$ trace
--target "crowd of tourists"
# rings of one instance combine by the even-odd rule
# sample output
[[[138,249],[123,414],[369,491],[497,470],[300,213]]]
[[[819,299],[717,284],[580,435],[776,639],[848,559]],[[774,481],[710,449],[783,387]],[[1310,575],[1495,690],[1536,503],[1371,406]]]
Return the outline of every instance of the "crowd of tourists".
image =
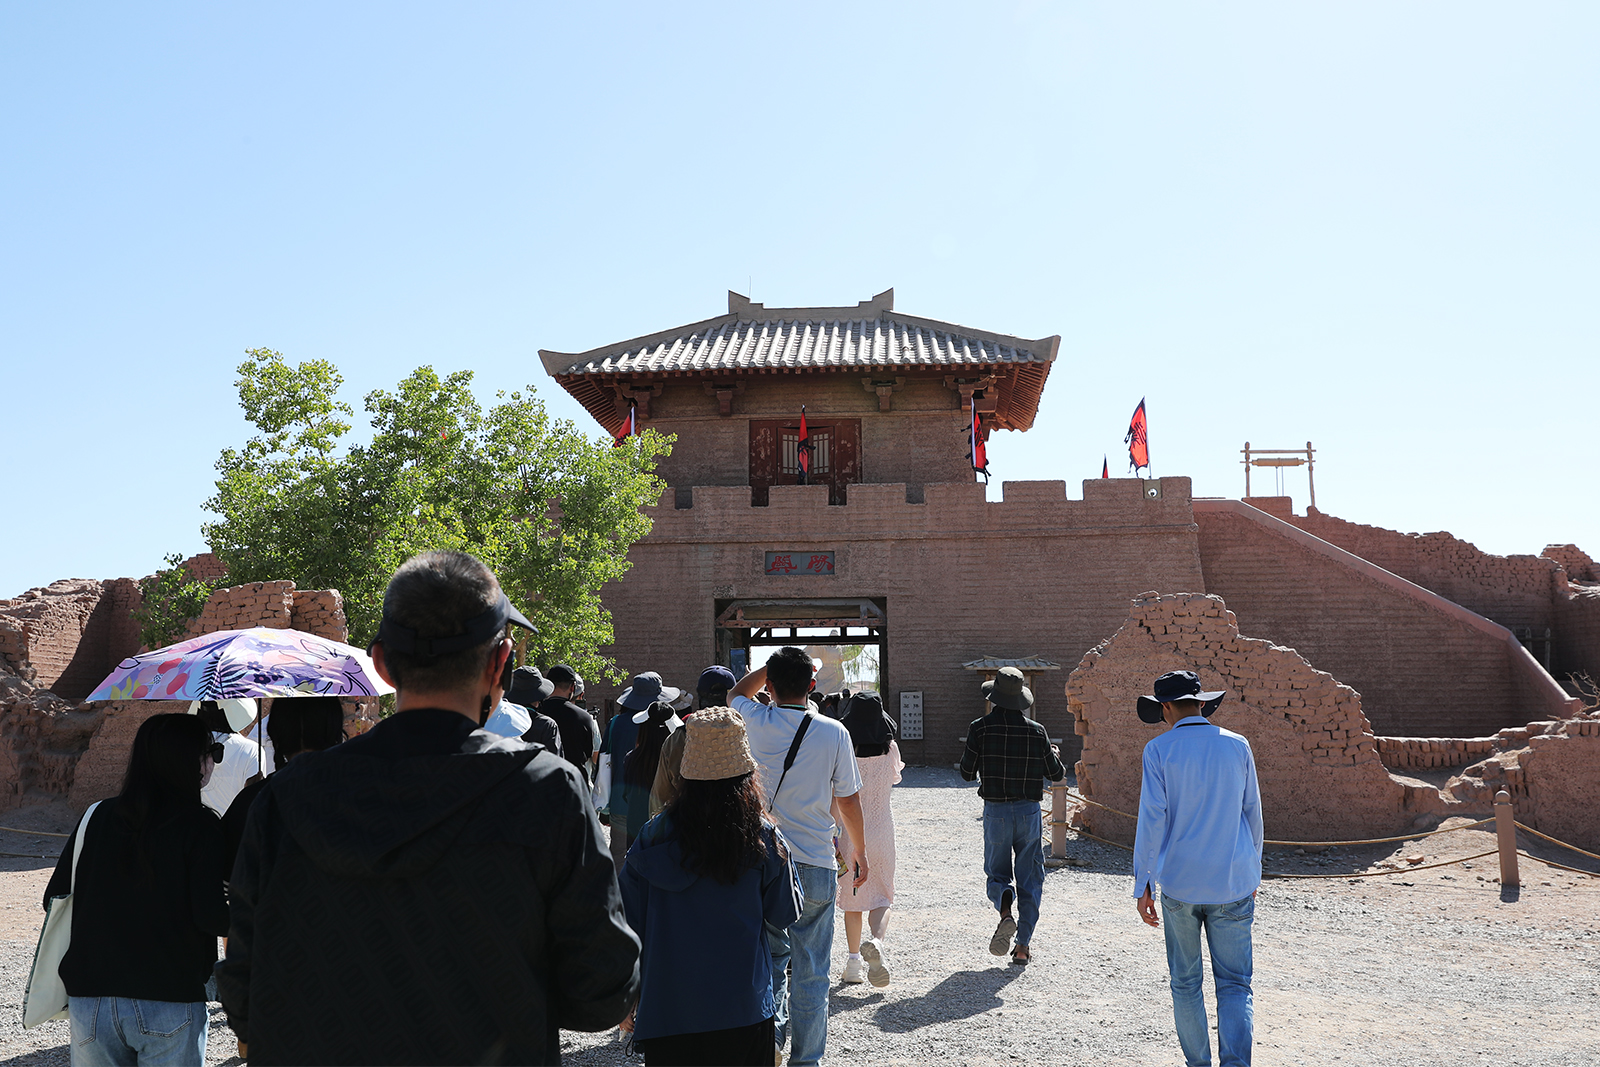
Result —
[[[277,699],[258,721],[253,706],[199,705],[193,714],[154,714],[138,728],[121,794],[89,808],[63,853],[44,900],[73,893],[72,943],[63,961],[75,1066],[204,1063],[210,1000],[220,1000],[243,1056],[253,1063],[560,1063],[560,1032],[620,1029],[647,1064],[819,1064],[826,1053],[836,914],[844,914],[843,983],[891,984],[888,923],[896,889],[891,789],[903,769],[892,720],[873,691],[818,701],[809,654],[787,646],[741,678],[719,664],[705,666],[692,693],[649,671],[635,675],[604,727],[584,706],[584,680],[567,665],[512,667],[511,627],[532,628],[481,562],[461,552],[428,552],[405,563],[390,580],[371,654],[377,672],[396,689],[395,712],[347,742],[338,699]],[[1249,1063],[1251,872],[1259,879],[1260,813],[1248,743],[1206,721],[1219,699],[1188,673],[1163,676],[1138,713],[1175,726],[1147,747],[1135,863],[1137,912],[1159,926],[1150,886],[1160,882],[1178,1038],[1189,1064],[1211,1063],[1200,977],[1199,935],[1209,937],[1217,981],[1221,1064]],[[1040,809],[1044,782],[1065,776],[1021,674],[1008,667],[981,690],[991,710],[970,725],[960,773],[980,782],[987,898],[999,916],[988,949],[1019,967],[1028,964],[1044,886]]]

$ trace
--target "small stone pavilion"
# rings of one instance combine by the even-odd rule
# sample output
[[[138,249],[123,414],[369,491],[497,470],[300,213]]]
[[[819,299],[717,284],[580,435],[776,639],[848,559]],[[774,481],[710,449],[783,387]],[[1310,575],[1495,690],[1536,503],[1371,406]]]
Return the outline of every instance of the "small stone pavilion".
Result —
[[[902,717],[903,749],[913,763],[956,760],[968,721],[983,713],[981,660],[1071,663],[1122,622],[1130,597],[1147,588],[1202,588],[1186,480],[1094,480],[1085,484],[1086,500],[1068,501],[1064,481],[1005,483],[1003,502],[988,503],[970,462],[970,426],[975,408],[986,436],[994,430],[1026,431],[1032,426],[1061,338],[1029,339],[896,312],[892,289],[850,308],[768,308],[730,292],[728,314],[579,353],[540,352],[546,370],[612,434],[624,433],[629,420],[678,437],[660,472],[670,487],[653,513],[654,529],[632,552],[633,570],[602,594],[616,624],[613,654],[627,672],[657,669],[670,684],[689,685],[711,662],[740,667],[754,645],[843,643],[877,645],[886,707]],[[1039,691],[1039,714],[1054,736],[1077,741],[1059,683]],[[801,408],[811,448],[810,484],[798,484]],[[595,686],[590,697],[613,698],[616,691]]]

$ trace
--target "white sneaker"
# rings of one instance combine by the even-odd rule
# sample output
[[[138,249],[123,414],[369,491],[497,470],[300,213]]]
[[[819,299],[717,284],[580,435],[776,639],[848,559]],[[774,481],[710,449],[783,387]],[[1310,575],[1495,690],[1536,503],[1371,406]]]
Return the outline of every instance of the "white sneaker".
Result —
[[[864,967],[862,958],[847,958],[841,980],[844,984],[861,984],[864,980]]]
[[[863,940],[861,948],[861,956],[867,965],[867,978],[874,987],[884,987],[890,983],[890,973],[880,946],[873,940]]]

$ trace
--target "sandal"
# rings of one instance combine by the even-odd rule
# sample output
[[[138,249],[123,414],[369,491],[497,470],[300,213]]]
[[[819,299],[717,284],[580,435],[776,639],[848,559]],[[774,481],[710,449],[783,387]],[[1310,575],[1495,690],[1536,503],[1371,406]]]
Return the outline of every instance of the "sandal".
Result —
[[[1005,955],[1011,946],[1011,939],[1017,928],[1017,923],[1013,917],[1006,915],[1000,919],[989,944],[989,950],[992,955],[999,956]]]
[[[1028,946],[1016,946],[1011,953],[1011,961],[1012,965],[1025,966],[1031,961],[1031,952]],[[1027,953],[1027,955],[1019,955],[1019,953]]]

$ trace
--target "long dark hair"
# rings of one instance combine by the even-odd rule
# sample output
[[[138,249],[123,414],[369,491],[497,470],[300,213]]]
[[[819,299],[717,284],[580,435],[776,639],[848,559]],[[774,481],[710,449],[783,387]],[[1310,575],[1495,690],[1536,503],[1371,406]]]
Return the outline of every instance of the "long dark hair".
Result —
[[[274,747],[274,763],[277,770],[286,766],[290,758],[302,752],[324,750],[343,741],[343,708],[338,698],[329,695],[278,699],[273,702],[267,722],[266,732]]]
[[[665,702],[657,701],[650,708],[650,719],[640,727],[635,746],[626,757],[623,776],[624,782],[630,786],[650,788],[653,784],[659,762],[661,748],[670,731],[667,724],[673,714],[671,707]]]
[[[179,714],[154,714],[140,725],[133,743],[118,806],[122,816],[134,830],[135,852],[145,873],[153,873],[150,839],[151,828],[167,813],[190,806],[201,807],[200,792],[201,764],[213,742],[211,731],[197,715]]]
[[[694,873],[727,884],[735,884],[743,870],[760,865],[764,849],[762,838],[763,814],[762,799],[753,774],[748,773],[736,778],[713,780],[684,779],[679,794],[665,807],[673,828],[673,835],[681,848],[685,867]]]

